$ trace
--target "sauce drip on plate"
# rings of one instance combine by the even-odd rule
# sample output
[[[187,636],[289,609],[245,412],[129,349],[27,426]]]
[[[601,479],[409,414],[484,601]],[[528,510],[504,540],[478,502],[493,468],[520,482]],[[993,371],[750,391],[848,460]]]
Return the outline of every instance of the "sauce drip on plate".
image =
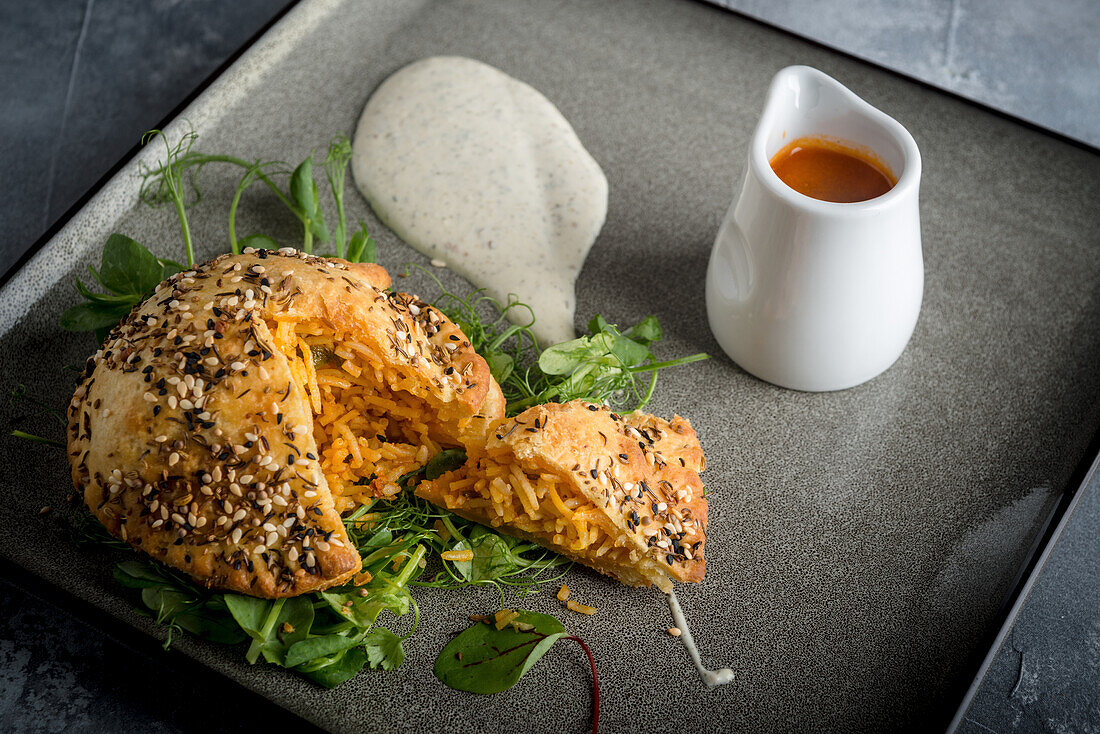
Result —
[[[771,158],[770,165],[781,180],[797,192],[809,197],[829,202],[850,203],[873,199],[891,190],[896,182],[889,170],[873,153],[829,139],[801,137],[786,145]]]
[[[728,668],[713,670],[708,669],[703,665],[700,653],[695,644],[685,616],[679,604],[674,591],[668,593],[669,604],[675,624],[680,630],[680,637],[704,683],[709,688],[713,688],[719,685],[730,683],[734,678],[734,671]]]
[[[380,85],[364,108],[354,139],[352,165],[355,181],[378,215],[403,240],[429,257],[442,259],[457,272],[502,302],[512,293],[531,307],[537,319],[533,330],[542,345],[574,339],[574,284],[585,258],[606,218],[608,187],[604,174],[558,109],[537,90],[479,61],[458,57],[430,57],[401,68]],[[526,310],[515,309],[517,318],[527,319]]]

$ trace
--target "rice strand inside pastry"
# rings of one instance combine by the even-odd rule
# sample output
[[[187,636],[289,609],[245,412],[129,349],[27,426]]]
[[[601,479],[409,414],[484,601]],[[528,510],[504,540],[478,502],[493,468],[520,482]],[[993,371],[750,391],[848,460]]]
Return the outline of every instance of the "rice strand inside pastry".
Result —
[[[337,512],[344,513],[375,498],[391,498],[401,490],[396,483],[400,477],[421,468],[444,447],[457,447],[457,443],[442,436],[442,444],[431,436],[441,433],[431,428],[431,412],[425,402],[412,394],[410,380],[388,372],[372,349],[343,333],[333,331],[318,323],[284,320],[276,320],[274,343],[287,357],[296,381],[305,386],[313,413],[313,433],[319,447],[321,469],[333,494]]]

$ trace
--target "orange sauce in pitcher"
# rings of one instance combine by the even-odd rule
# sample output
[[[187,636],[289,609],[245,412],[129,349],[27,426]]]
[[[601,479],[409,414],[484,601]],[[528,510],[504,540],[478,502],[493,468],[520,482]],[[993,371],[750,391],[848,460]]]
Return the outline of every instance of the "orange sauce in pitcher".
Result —
[[[781,180],[796,191],[810,197],[829,202],[848,203],[864,201],[878,197],[892,189],[897,182],[888,167],[871,152],[825,138],[801,137],[784,146],[771,158],[770,165]]]

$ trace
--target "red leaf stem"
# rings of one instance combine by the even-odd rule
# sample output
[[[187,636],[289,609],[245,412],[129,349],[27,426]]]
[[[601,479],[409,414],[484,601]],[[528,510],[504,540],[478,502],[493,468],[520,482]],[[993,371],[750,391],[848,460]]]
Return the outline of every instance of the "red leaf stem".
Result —
[[[597,734],[600,705],[600,697],[598,677],[595,660],[591,651],[584,641],[579,637],[570,635],[563,638],[577,642],[581,646],[588,658],[591,670],[593,683],[594,705],[592,723],[592,733]]]

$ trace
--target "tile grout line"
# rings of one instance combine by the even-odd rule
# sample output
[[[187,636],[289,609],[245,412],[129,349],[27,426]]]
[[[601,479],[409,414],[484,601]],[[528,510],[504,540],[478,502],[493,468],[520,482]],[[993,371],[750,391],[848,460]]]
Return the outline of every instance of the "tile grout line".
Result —
[[[75,82],[79,66],[79,62],[90,21],[95,0],[86,0],[80,31],[76,43],[72,60],[59,129],[51,157],[47,179],[47,186],[44,209],[42,214],[44,227],[48,227],[51,220],[50,213],[60,151],[63,144],[75,86]]]
[[[950,69],[955,50],[957,33],[960,20],[961,12],[960,8],[961,0],[952,0],[951,14],[950,13],[945,44],[943,65],[949,81],[951,78],[951,73]]]

